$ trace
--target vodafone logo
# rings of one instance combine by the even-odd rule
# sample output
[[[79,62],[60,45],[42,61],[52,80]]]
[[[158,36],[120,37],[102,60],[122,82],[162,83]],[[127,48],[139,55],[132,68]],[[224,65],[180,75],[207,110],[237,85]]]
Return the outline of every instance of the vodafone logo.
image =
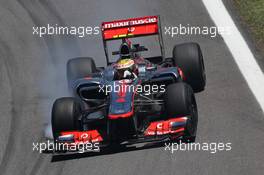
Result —
[[[163,125],[163,123],[158,123],[157,126],[158,129],[162,129]]]
[[[84,134],[81,134],[80,138],[83,139],[88,139],[89,137],[90,136],[86,133],[82,133]]]
[[[144,24],[155,23],[157,22],[157,17],[150,17],[152,18],[147,18],[132,20],[125,21],[115,22],[105,23],[103,27],[103,28],[107,29],[109,28],[124,27],[131,25],[132,26]]]

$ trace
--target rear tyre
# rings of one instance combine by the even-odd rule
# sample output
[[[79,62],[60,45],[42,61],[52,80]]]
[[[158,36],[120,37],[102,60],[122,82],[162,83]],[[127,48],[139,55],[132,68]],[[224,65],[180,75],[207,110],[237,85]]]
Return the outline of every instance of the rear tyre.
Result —
[[[79,130],[80,128],[80,124],[79,120],[78,120],[81,114],[81,104],[75,98],[71,97],[62,97],[64,98],[60,98],[55,101],[52,108],[52,129],[54,140],[59,136],[60,132],[64,131],[68,131]]]
[[[196,133],[198,120],[198,116],[197,107],[194,94],[192,88],[187,84],[183,82],[179,82],[179,83],[172,84],[168,86],[167,87],[164,99],[165,101],[166,115],[170,118],[174,118],[178,116],[186,116],[188,117],[184,135],[183,137],[183,141],[192,142],[194,142],[196,137]]]
[[[69,87],[74,80],[88,76],[93,73],[97,71],[95,63],[93,59],[89,57],[77,57],[79,58],[74,58],[69,60],[67,63],[67,78]]]
[[[186,82],[193,88],[194,92],[200,92],[204,90],[206,83],[206,77],[204,64],[202,52],[200,47],[199,44],[195,43],[184,43],[182,44],[176,45],[173,49],[173,61],[175,66],[177,66],[182,69],[183,72],[186,78]]]

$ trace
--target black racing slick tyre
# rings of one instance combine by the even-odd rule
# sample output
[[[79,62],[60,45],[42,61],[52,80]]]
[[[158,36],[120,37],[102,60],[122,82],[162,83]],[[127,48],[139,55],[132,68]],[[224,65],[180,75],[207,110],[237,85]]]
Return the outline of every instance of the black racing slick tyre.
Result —
[[[195,141],[198,121],[198,115],[196,102],[194,94],[192,88],[187,84],[183,82],[179,82],[179,83],[172,84],[168,86],[167,87],[166,92],[164,98],[166,114],[169,118],[174,118],[178,116],[186,116],[187,118],[187,123],[185,128],[185,132],[183,138],[184,141],[193,142]]]
[[[200,92],[204,90],[206,83],[206,77],[204,64],[202,52],[200,47],[199,44],[195,43],[185,43],[174,46],[173,51],[173,59],[175,66],[179,67],[183,72],[185,76],[187,84],[188,83],[193,88],[194,92]]]
[[[76,99],[72,97],[62,97],[64,98],[60,98],[55,101],[52,108],[52,122],[51,120],[52,125],[52,129],[54,140],[59,136],[60,132],[65,131],[71,131],[80,129],[80,124],[79,120],[78,120],[81,114],[81,106],[80,102]]]
[[[69,60],[67,63],[67,77],[69,88],[70,86],[70,85],[74,80],[88,76],[93,73],[97,71],[95,63],[93,59],[89,57],[77,57],[79,58],[74,58]]]

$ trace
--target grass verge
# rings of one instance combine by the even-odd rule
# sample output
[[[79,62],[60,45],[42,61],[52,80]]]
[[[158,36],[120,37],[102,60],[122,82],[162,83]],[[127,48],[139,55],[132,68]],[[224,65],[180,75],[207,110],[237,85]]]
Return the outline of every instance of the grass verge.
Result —
[[[257,45],[262,51],[264,54],[264,0],[234,0],[234,2],[237,7],[243,21],[249,29],[251,33],[252,33]]]

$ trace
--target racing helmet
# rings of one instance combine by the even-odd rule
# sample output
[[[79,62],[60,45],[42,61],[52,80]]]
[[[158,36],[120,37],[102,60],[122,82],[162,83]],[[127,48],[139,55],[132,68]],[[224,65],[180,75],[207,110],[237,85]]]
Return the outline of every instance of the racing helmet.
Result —
[[[134,60],[130,58],[125,58],[127,59],[120,59],[116,64],[116,68],[118,79],[127,79],[132,78],[136,75],[134,73],[136,66]]]

